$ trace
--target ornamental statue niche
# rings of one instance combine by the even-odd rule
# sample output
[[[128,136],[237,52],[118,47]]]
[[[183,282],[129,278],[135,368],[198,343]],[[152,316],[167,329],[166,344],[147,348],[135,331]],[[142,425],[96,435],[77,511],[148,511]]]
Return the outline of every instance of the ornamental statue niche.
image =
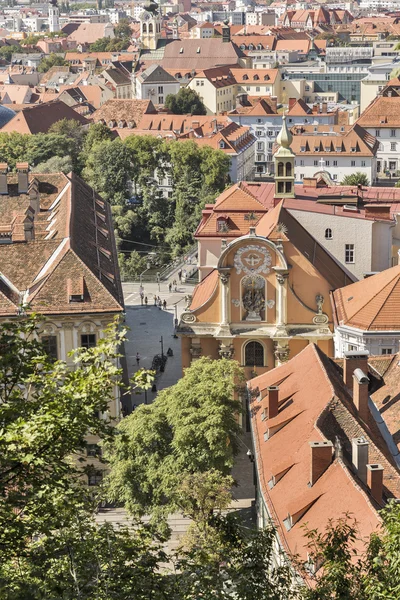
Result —
[[[242,306],[246,312],[245,321],[260,321],[265,320],[265,281],[263,277],[255,275],[257,276],[247,276],[242,279]]]

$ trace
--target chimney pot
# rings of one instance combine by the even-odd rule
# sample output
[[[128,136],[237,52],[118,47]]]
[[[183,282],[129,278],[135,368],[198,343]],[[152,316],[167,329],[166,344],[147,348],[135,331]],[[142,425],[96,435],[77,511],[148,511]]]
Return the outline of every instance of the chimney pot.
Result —
[[[7,163],[0,163],[0,194],[3,195],[8,194],[7,175],[8,170],[8,166]]]
[[[28,191],[29,184],[28,180],[29,164],[25,162],[16,163],[16,168],[18,175],[18,194],[26,194]]]
[[[352,351],[350,352],[345,352],[344,355],[343,376],[344,382],[347,387],[351,389],[353,385],[352,378],[353,374],[356,369],[361,369],[364,373],[368,373],[368,363],[369,351]]]
[[[328,441],[322,441],[318,442],[310,442],[311,456],[311,464],[310,483],[312,487],[323,473],[324,473],[331,463],[332,459],[333,450],[333,446],[332,442]]]
[[[367,464],[367,484],[370,490],[371,496],[375,499],[378,504],[383,504],[383,469],[382,465],[378,464]]]
[[[369,450],[369,442],[362,437],[352,439],[352,461],[353,465],[356,470],[359,477],[364,484],[367,484],[367,469]]]
[[[279,411],[279,386],[268,386],[267,389],[267,403],[268,417],[269,419],[273,418],[277,416]]]
[[[297,100],[296,98],[289,98],[288,107],[289,112],[293,107],[296,104]]]
[[[369,409],[368,405],[369,397],[369,388],[368,390],[369,379],[361,369],[356,368],[353,374],[353,402],[356,408],[359,415],[364,422],[368,422]]]

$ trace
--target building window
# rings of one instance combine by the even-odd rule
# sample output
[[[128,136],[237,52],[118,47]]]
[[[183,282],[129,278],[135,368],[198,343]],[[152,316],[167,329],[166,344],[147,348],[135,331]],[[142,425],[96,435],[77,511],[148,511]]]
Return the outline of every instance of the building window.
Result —
[[[318,160],[314,160],[314,166],[318,166]]]
[[[257,150],[261,151],[264,150],[264,143],[262,142],[258,142],[257,145]]]
[[[158,101],[159,104],[164,104],[164,98],[163,96],[159,96]]]
[[[96,334],[82,334],[81,337],[81,347],[88,349],[96,346]]]
[[[333,166],[337,166],[338,165],[338,161],[334,160],[333,162]]]
[[[99,485],[102,481],[103,477],[103,475],[102,471],[96,471],[93,471],[88,474],[88,485],[91,486],[95,486]]]
[[[396,151],[396,142],[391,142],[390,146],[390,150],[392,151]]]
[[[375,130],[375,137],[379,137],[380,135],[380,130]]]
[[[391,137],[396,137],[396,131],[395,129],[391,129]]]
[[[345,263],[352,264],[355,262],[354,257],[354,244],[346,244],[345,247]]]
[[[247,343],[245,349],[245,366],[264,366],[264,349],[261,343],[256,341],[252,341]]]
[[[57,336],[44,336],[41,338],[41,342],[43,346],[45,352],[50,360],[54,360],[54,361],[58,359],[57,338]]]
[[[366,161],[362,160],[361,163],[361,167],[365,167],[366,165]]]
[[[353,352],[357,351],[357,346],[349,344],[348,345],[348,350],[349,352]]]
[[[100,457],[101,455],[101,447],[97,444],[87,444],[86,451],[88,457]]]
[[[256,92],[260,92],[260,87],[256,87]]]
[[[391,348],[387,348],[387,347],[385,348],[381,348],[381,354],[384,355],[388,355],[393,354],[393,349]]]
[[[332,177],[333,180],[337,180],[338,177],[337,174],[333,174]]]
[[[390,161],[389,164],[389,170],[393,171],[396,170],[396,162],[394,161]]]
[[[333,235],[332,237],[332,230],[331,228],[327,228],[325,231],[325,239],[330,239],[328,240],[332,239]]]
[[[356,161],[352,160],[351,162],[351,166],[354,167],[356,166]]]

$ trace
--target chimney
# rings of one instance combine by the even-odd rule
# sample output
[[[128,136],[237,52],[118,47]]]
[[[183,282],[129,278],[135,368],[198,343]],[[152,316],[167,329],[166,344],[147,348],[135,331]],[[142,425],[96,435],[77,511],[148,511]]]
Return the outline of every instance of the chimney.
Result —
[[[29,164],[26,162],[20,162],[16,164],[16,168],[18,175],[18,194],[26,194],[28,191],[28,180]]]
[[[7,163],[0,163],[0,193],[1,195],[8,194],[7,176],[8,168],[8,167]]]
[[[327,102],[322,102],[322,108],[321,112],[325,114],[328,112],[328,106]]]
[[[322,441],[318,442],[309,442],[311,450],[311,464],[310,483],[312,487],[319,478],[325,471],[330,465],[332,460],[333,446],[332,442],[328,441]]]
[[[367,464],[367,484],[370,490],[371,495],[379,505],[383,503],[383,469],[382,465],[378,464]]]
[[[269,101],[269,105],[275,114],[276,112],[277,114],[277,100],[278,102],[277,96],[270,96]]]
[[[352,439],[352,461],[353,465],[356,470],[359,477],[364,484],[367,484],[367,469],[369,450],[369,443],[363,437]]]
[[[278,415],[279,407],[279,386],[268,386],[267,389],[268,394],[267,395],[267,401],[266,406],[268,413],[268,418],[270,419],[275,417]]]
[[[359,415],[364,422],[368,422],[369,409],[368,407],[369,391],[368,389],[369,379],[361,369],[357,367],[353,374],[353,402],[356,408]]]
[[[312,110],[313,114],[318,114],[318,104],[314,103],[312,107]]]
[[[288,108],[289,112],[293,107],[296,104],[297,100],[296,98],[289,98]]]
[[[356,369],[361,369],[364,373],[368,373],[368,361],[369,351],[351,351],[344,353],[343,378],[346,386],[351,389],[353,385],[352,378],[353,374]]]

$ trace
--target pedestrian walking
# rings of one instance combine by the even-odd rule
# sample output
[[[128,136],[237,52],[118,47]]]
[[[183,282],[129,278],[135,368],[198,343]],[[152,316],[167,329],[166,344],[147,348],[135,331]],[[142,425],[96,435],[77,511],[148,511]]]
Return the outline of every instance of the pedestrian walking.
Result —
[[[178,276],[180,283],[182,279],[182,270],[179,270],[178,272]]]
[[[153,298],[154,300],[154,306],[157,306],[157,297],[155,294]]]
[[[177,282],[175,278],[173,281],[173,286],[175,293],[177,290]]]
[[[186,281],[187,273],[186,269],[184,269],[182,275],[182,279],[185,283]]]
[[[145,302],[146,308],[148,304],[148,298],[149,297],[145,296],[145,300],[144,300]]]
[[[138,367],[140,363],[140,355],[138,351],[136,354],[136,361]]]
[[[162,308],[162,302],[160,298],[158,298],[158,307],[160,311]]]
[[[172,284],[170,281],[168,288],[169,288],[169,292],[171,293],[172,289]]]
[[[165,299],[164,298],[163,305],[163,309],[166,310],[167,308],[167,303]]]

